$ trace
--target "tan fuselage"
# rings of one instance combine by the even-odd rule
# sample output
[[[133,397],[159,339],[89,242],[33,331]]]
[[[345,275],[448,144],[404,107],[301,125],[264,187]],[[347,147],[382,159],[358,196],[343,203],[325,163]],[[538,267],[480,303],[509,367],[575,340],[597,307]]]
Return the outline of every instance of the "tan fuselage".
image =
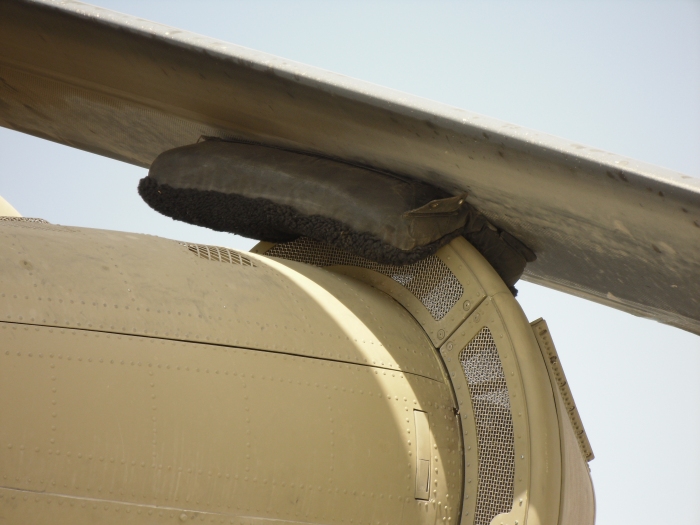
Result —
[[[279,258],[177,242],[151,236],[59,226],[24,220],[0,220],[0,523],[171,523],[189,521],[250,524],[265,521],[368,525],[472,523],[484,500],[477,487],[486,474],[480,471],[478,410],[465,392],[475,386],[456,378],[450,351],[465,348],[472,336],[487,326],[495,340],[512,421],[511,498],[502,512],[507,523],[556,523],[560,510],[562,467],[557,411],[546,367],[534,337],[512,296],[482,258],[462,239],[444,248],[437,256],[458,279],[460,288],[447,313],[429,314],[427,299],[405,291],[401,278],[350,265],[321,268]]]
[[[284,264],[251,255],[247,264],[214,261],[198,257],[178,242],[147,236],[22,222],[2,224],[0,396],[0,466],[4,514],[14,522],[168,522],[206,517],[206,521],[243,517],[324,523],[434,523],[437,515],[457,520],[461,490],[461,441],[449,384],[445,383],[437,355],[424,332],[398,303],[379,291],[346,277],[296,263]],[[415,410],[425,411],[431,420],[434,494],[442,506],[415,499]]]

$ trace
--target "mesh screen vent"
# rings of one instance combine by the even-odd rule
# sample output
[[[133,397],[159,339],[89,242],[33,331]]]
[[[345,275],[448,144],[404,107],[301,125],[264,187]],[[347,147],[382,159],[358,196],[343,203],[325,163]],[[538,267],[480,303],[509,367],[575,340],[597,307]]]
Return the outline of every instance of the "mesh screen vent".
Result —
[[[39,223],[44,224],[50,224],[49,222],[43,219],[39,218],[24,217],[8,216],[0,216],[0,221],[17,222]]]
[[[214,246],[184,243],[179,243],[184,246],[185,246],[194,254],[200,257],[208,260],[240,265],[254,267],[257,266],[248,258],[235,251],[225,248]]]
[[[489,329],[484,327],[460,353],[459,357],[470,389],[477,433],[479,453],[478,472],[478,486],[474,525],[489,525],[496,515],[511,512],[514,499],[514,487],[515,461],[513,424],[508,391],[503,370],[494,339]]]
[[[74,229],[58,225],[55,225],[41,218],[5,216],[0,216],[0,223],[4,223],[9,226],[27,229],[69,233],[78,233],[79,230]]]
[[[377,263],[338,249],[327,244],[303,237],[290,242],[277,244],[264,254],[322,267],[338,265],[356,266],[372,270],[389,277],[406,288],[425,306],[436,321],[441,320],[456,304],[464,292],[462,285],[442,260],[435,256],[430,256],[416,263],[403,266],[395,266]]]

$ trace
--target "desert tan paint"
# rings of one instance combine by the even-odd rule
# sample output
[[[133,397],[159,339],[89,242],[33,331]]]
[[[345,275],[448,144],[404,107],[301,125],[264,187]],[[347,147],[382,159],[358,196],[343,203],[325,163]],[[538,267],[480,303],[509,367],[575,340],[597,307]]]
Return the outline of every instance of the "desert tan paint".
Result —
[[[288,522],[366,524],[429,524],[458,521],[462,474],[462,450],[451,392],[429,338],[403,307],[383,293],[346,276],[298,264],[284,264],[251,254],[252,267],[200,259],[180,243],[148,236],[19,222],[0,225],[0,444],[0,519],[6,523],[173,523],[189,520],[256,524],[261,518]],[[431,502],[415,498],[416,455],[414,411],[425,413],[429,420]]]
[[[187,244],[150,236],[33,223],[0,221],[0,523],[167,523],[195,521],[257,525],[260,521],[371,525],[472,523],[477,454],[473,429],[455,414],[471,402],[446,353],[465,344],[482,326],[489,326],[496,338],[511,397],[517,452],[514,510],[493,520],[508,525],[556,523],[559,515],[562,452],[554,398],[544,362],[523,312],[491,267],[464,239],[455,240],[438,253],[464,286],[463,297],[441,321],[434,321],[411,294],[387,277],[350,266],[325,269],[259,255],[233,253],[224,263],[197,256]]]
[[[442,320],[435,322],[415,297],[388,277],[366,269],[348,266],[330,267],[332,271],[352,276],[388,293],[403,305],[418,321],[441,351],[449,382],[454,386],[455,404],[463,417],[472,413],[470,392],[457,356],[483,327],[488,327],[494,335],[509,390],[515,435],[515,488],[512,512],[495,516],[494,525],[543,524],[568,524],[575,513],[586,524],[595,511],[588,466],[570,462],[572,431],[558,415],[555,397],[558,392],[556,382],[550,382],[549,370],[530,325],[517,302],[495,271],[475,249],[462,238],[457,238],[436,254],[459,279],[464,288],[463,296]],[[460,420],[465,454],[461,520],[462,525],[472,525],[478,487],[478,446],[473,417]],[[587,487],[592,497],[578,495],[576,486]],[[254,251],[263,253],[272,246],[262,242]]]
[[[0,216],[11,217],[21,217],[21,214],[6,200],[0,195]]]
[[[462,524],[470,524],[469,515],[473,515],[477,489],[473,484],[478,475],[478,463],[476,454],[472,453],[470,462],[470,450],[477,450],[476,431],[468,386],[458,359],[459,353],[483,327],[488,327],[494,337],[509,393],[514,432],[515,470],[513,507],[509,513],[497,515],[491,523],[509,525],[529,524],[545,525],[558,523],[560,500],[561,472],[560,440],[554,399],[545,364],[526,318],[520,307],[496,273],[471,245],[460,238],[450,245],[477,277],[485,297],[465,322],[458,327],[440,349],[455,386],[461,413],[466,455],[464,504]]]
[[[570,390],[563,372],[546,322],[542,318],[530,323],[547,366],[555,398],[561,437],[562,475],[561,498],[559,523],[570,525],[593,525],[595,521],[595,496],[587,462],[593,458],[593,454]]]

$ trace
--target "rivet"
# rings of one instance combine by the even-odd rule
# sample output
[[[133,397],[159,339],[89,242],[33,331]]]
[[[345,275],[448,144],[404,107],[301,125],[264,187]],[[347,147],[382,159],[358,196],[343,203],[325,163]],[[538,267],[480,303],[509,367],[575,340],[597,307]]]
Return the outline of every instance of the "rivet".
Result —
[[[438,339],[443,340],[445,336],[445,332],[443,329],[439,329],[441,330],[438,330],[437,335]]]
[[[469,310],[471,306],[471,305],[470,301],[465,301],[463,304],[463,309],[465,310]]]

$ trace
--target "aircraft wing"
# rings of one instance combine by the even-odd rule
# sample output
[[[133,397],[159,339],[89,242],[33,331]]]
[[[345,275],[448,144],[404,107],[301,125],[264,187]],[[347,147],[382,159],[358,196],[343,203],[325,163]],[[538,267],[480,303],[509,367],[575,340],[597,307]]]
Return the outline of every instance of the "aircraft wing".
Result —
[[[526,243],[538,256],[527,266],[524,279],[700,334],[700,180],[465,111],[217,40],[76,2],[41,0],[0,2],[0,125],[146,168],[161,152],[197,141],[203,135],[257,142],[346,160],[422,180],[454,193],[469,192],[468,201],[499,227]]]

